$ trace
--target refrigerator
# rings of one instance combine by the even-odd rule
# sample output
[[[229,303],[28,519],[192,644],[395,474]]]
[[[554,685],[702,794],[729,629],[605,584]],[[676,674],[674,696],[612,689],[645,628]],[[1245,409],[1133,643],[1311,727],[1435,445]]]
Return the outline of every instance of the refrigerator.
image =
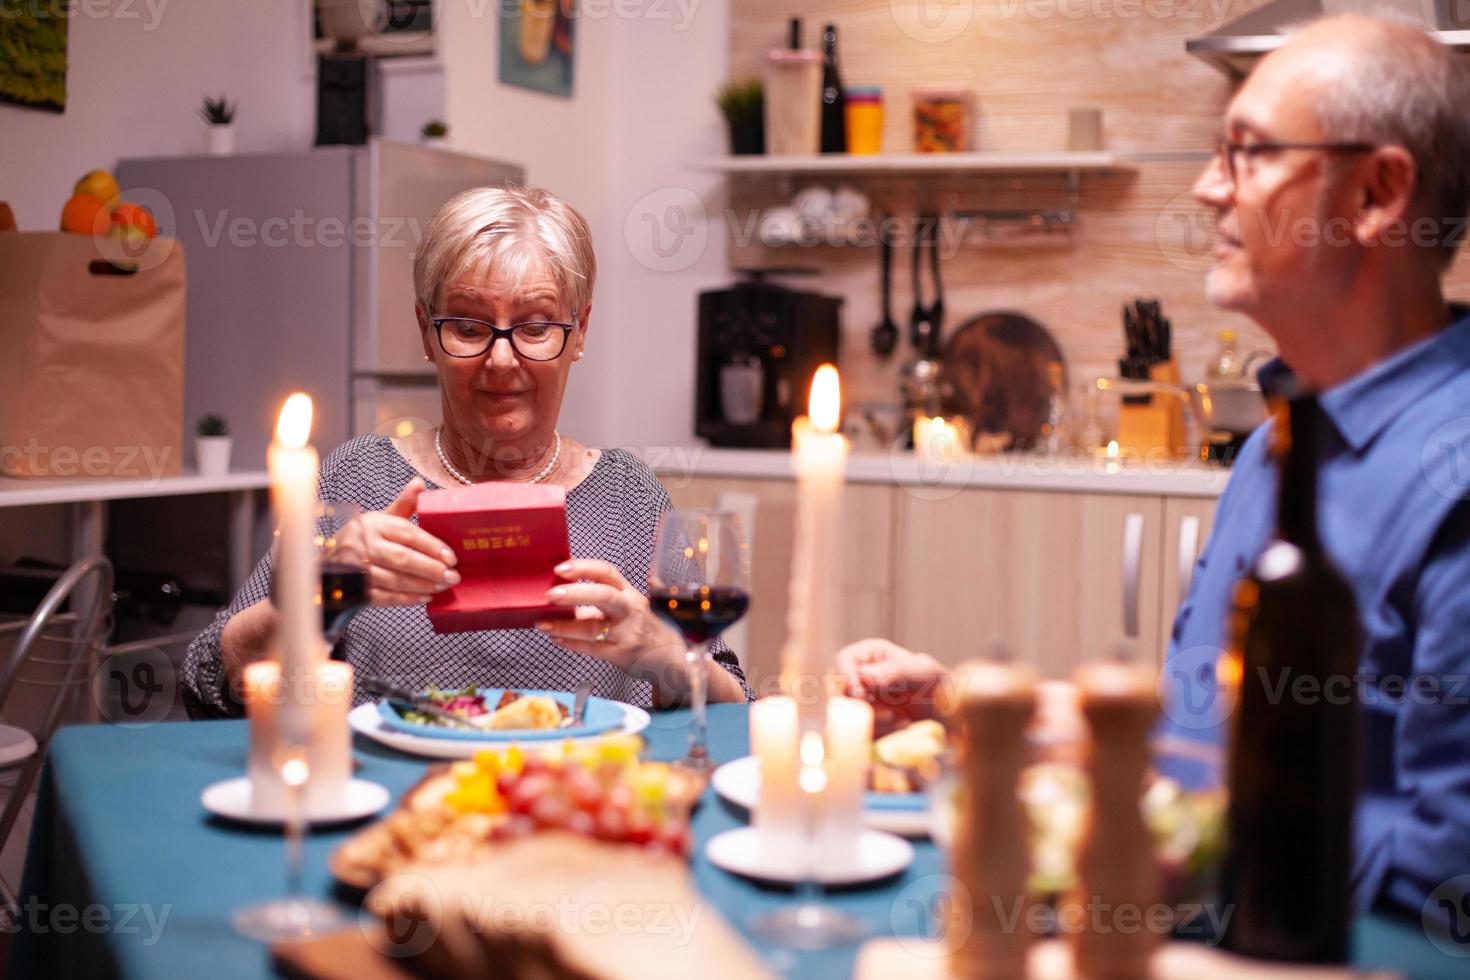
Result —
[[[521,166],[445,149],[377,138],[362,146],[328,146],[298,152],[124,159],[115,171],[125,198],[151,207],[163,233],[175,236],[184,247],[187,275],[185,382],[186,457],[192,450],[192,425],[206,412],[227,417],[234,441],[232,469],[262,469],[281,401],[294,389],[310,393],[316,408],[312,442],[325,453],[351,436],[374,431],[397,435],[439,421],[439,403],[433,370],[423,359],[414,310],[412,267],[415,250],[432,214],[453,195],[468,188],[523,183]]]

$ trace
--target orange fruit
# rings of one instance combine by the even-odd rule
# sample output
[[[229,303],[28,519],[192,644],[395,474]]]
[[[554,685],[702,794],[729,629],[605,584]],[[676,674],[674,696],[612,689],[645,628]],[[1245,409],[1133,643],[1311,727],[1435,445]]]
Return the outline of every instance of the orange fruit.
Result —
[[[97,169],[91,171],[78,180],[74,187],[74,194],[91,194],[109,205],[115,203],[120,193],[118,184],[111,174],[104,170]]]
[[[77,234],[106,235],[110,225],[110,213],[103,200],[90,194],[78,194],[73,195],[65,204],[61,216],[61,230]]]
[[[156,221],[148,208],[134,203],[122,202],[113,209],[111,216],[112,225],[139,230],[149,238],[154,237],[157,232]]]

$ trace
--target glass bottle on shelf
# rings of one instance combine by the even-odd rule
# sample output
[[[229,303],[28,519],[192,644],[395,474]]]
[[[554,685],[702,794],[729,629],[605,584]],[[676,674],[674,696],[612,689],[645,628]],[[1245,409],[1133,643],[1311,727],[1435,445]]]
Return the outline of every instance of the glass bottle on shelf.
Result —
[[[1069,447],[1071,439],[1071,422],[1064,377],[1063,364],[1053,360],[1047,364],[1048,390],[1046,416],[1041,429],[1039,448],[1049,455],[1059,454]]]
[[[1211,380],[1234,380],[1242,378],[1246,371],[1237,354],[1237,335],[1233,329],[1223,329],[1218,332],[1218,345],[1216,353],[1206,366],[1206,377]]]
[[[846,122],[846,96],[839,72],[837,54],[837,38],[834,24],[826,24],[823,35],[823,68],[821,118],[821,153],[845,153],[847,149]]]

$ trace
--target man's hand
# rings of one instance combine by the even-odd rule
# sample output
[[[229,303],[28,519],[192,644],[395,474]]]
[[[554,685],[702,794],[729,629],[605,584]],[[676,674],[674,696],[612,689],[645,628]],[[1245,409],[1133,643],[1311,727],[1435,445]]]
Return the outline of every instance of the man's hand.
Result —
[[[849,645],[837,652],[835,664],[849,695],[866,699],[873,704],[875,712],[875,732],[885,732],[912,721],[938,717],[937,695],[939,686],[949,674],[948,668],[928,654],[911,651],[885,639],[868,638]]]

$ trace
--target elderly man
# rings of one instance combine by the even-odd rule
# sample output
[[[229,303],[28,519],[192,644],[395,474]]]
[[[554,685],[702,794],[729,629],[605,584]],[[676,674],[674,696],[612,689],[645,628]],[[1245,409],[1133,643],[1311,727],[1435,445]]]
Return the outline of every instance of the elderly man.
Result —
[[[1314,22],[1261,62],[1231,102],[1216,156],[1195,184],[1194,195],[1216,213],[1218,235],[1206,292],[1215,305],[1250,316],[1274,338],[1281,356],[1261,371],[1266,388],[1291,380],[1317,392],[1327,422],[1319,457],[1319,526],[1328,555],[1352,585],[1366,638],[1359,665],[1367,759],[1352,868],[1356,908],[1395,907],[1418,915],[1435,887],[1470,868],[1470,481],[1470,311],[1446,305],[1440,280],[1456,251],[1470,192],[1470,76],[1441,45],[1416,28],[1358,16],[1340,16]],[[1215,698],[1214,667],[1226,641],[1234,584],[1271,538],[1277,483],[1262,431],[1246,443],[1218,506],[1214,531],[1175,622],[1166,664],[1165,729],[1193,738],[1220,739],[1228,707]],[[944,669],[931,658],[868,640],[838,655],[851,684],[871,693],[917,689]]]

